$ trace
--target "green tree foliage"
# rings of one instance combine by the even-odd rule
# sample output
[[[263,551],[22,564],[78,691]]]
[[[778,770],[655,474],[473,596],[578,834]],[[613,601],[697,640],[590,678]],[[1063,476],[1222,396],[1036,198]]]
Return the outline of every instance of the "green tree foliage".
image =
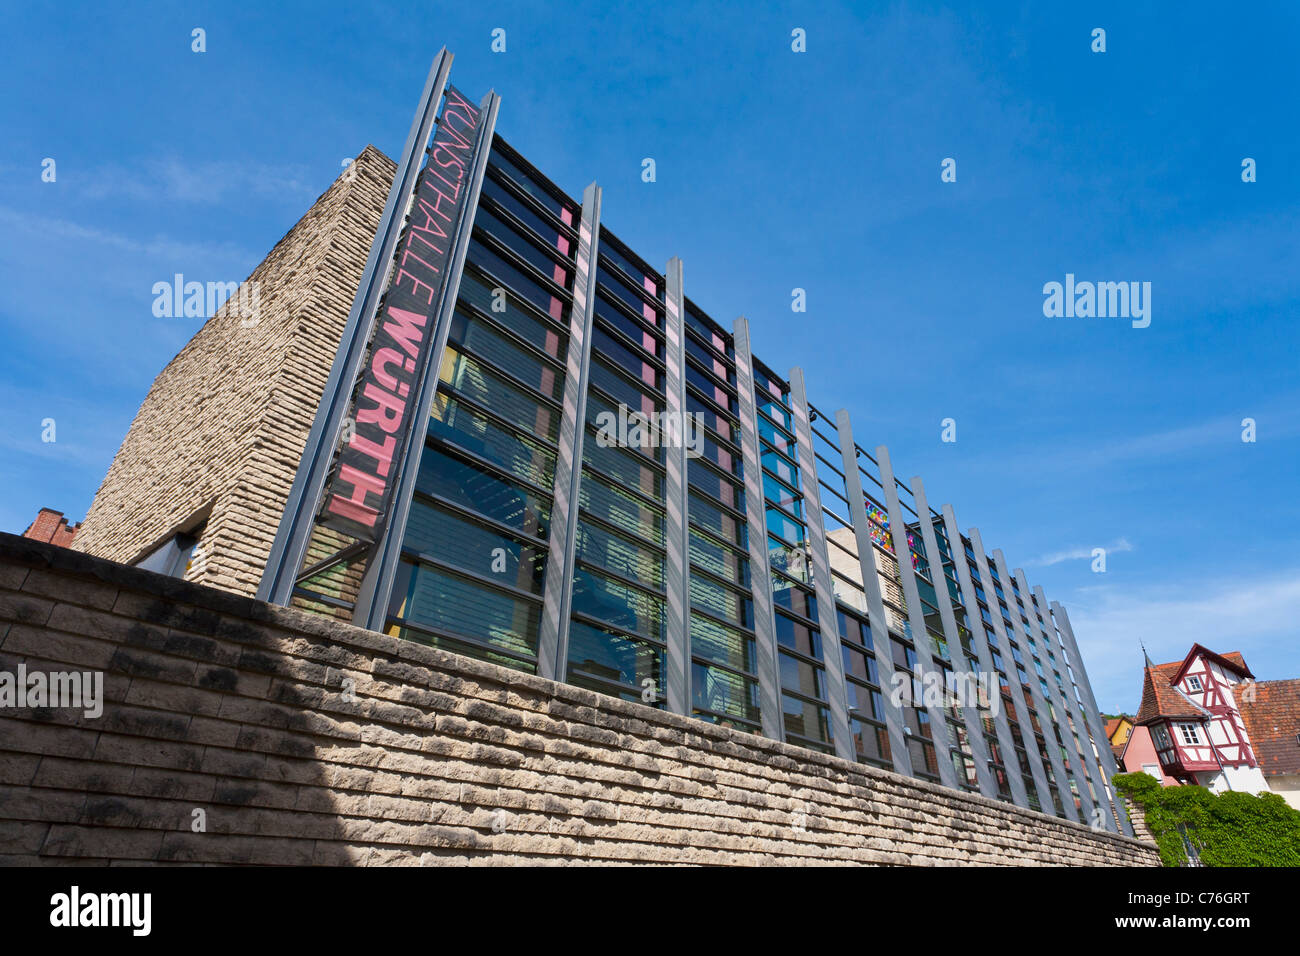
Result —
[[[1289,806],[1280,795],[1272,793],[1250,794],[1231,791],[1215,794],[1200,786],[1162,787],[1157,780],[1144,772],[1115,775],[1114,783],[1119,792],[1143,809],[1147,826],[1157,843],[1162,861],[1167,866],[1187,866],[1188,856],[1178,825],[1182,824],[1202,863],[1207,866],[1300,866],[1300,812]]]

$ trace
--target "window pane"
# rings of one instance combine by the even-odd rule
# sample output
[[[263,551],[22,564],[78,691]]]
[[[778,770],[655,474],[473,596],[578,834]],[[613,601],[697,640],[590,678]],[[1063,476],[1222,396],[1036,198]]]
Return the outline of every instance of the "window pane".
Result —
[[[664,700],[664,650],[655,645],[597,628],[579,620],[572,620],[570,624],[569,667],[568,676],[569,682],[605,693],[614,693],[618,690],[609,684],[627,686],[628,691],[618,695],[640,702],[644,680],[650,679],[657,701]]]
[[[748,560],[733,550],[705,536],[692,527],[689,534],[689,554],[691,566],[704,568],[719,576],[744,587],[749,585]]]
[[[450,343],[445,350],[440,371],[440,380],[478,403],[499,417],[531,434],[542,436],[553,441],[557,437],[559,422],[559,411],[544,404],[524,389],[511,383],[475,359],[461,353]]]
[[[412,505],[402,544],[404,548],[427,553],[441,560],[483,577],[491,577],[511,586],[540,595],[542,591],[547,552],[545,544],[528,545],[433,504],[416,499]],[[504,551],[504,568],[499,569],[502,557]]]
[[[421,459],[417,491],[442,497],[467,507],[531,536],[545,538],[549,533],[550,503],[518,485],[435,447],[425,447]]]
[[[569,318],[569,305],[566,300],[555,295],[533,278],[507,261],[476,238],[471,241],[468,260],[486,272],[493,279],[504,283],[512,290],[562,325],[567,325]]]
[[[538,319],[524,304],[524,300],[503,287],[500,297],[494,291],[494,287],[481,278],[471,266],[464,271],[460,289],[460,298],[470,303],[521,338],[558,359],[564,359],[566,352],[567,336]]]
[[[752,627],[752,601],[747,597],[743,597],[735,591],[695,575],[690,575],[689,592],[691,606],[705,611],[743,627]]]
[[[727,671],[696,662],[692,666],[693,707],[731,716],[753,723],[759,720],[758,686],[756,682]]]
[[[404,590],[395,588],[394,597],[402,596],[392,612],[395,617],[414,624],[435,627],[491,644],[535,659],[538,627],[540,619],[540,604],[522,600],[428,565],[412,565],[404,563],[406,581]],[[439,645],[438,638],[426,637],[424,642]],[[420,640],[420,636],[404,633],[399,636]]]
[[[627,578],[658,588],[663,588],[664,558],[661,554],[605,529],[580,520],[577,529],[576,558],[605,569]]]
[[[551,484],[554,471],[554,452],[489,419],[445,393],[439,392],[434,401],[430,424],[430,434],[453,442],[514,475],[545,487]]]
[[[747,531],[745,524],[739,519],[696,494],[692,493],[689,498],[689,518],[691,522],[711,531],[728,542],[732,542],[741,547],[746,547]]]
[[[621,629],[641,633],[660,641],[664,640],[664,612],[662,599],[641,590],[611,579],[585,566],[575,565],[572,601],[573,610],[604,621]]]
[[[619,488],[608,484],[588,469],[584,469],[579,490],[579,503],[582,510],[627,531],[640,535],[662,546],[664,542],[664,518],[662,512]]]
[[[593,470],[611,480],[616,481],[653,499],[661,500],[663,495],[663,477],[659,471],[638,458],[636,453],[610,445],[602,446],[589,431],[583,442],[583,461]]]
[[[483,357],[487,361],[512,375],[547,397],[558,400],[562,397],[564,376],[561,371],[521,348],[488,322],[470,316],[458,310],[454,315],[449,338],[450,343],[463,346]]]
[[[485,205],[480,205],[476,213],[474,225],[487,231],[536,268],[547,278],[564,288],[568,288],[572,272],[558,263],[536,243],[489,211]]]
[[[782,699],[785,729],[786,733],[828,742],[830,736],[826,708],[783,694]]]
[[[751,673],[755,670],[754,663],[754,638],[750,635],[692,613],[689,620],[692,655]]]

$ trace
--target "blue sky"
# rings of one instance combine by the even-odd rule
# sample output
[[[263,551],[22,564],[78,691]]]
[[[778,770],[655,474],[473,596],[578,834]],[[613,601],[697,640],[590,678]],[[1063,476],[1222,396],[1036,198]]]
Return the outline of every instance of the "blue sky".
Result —
[[[497,130],[574,196],[593,178],[604,187],[604,222],[653,264],[682,256],[688,294],[722,323],[749,317],[757,355],[779,371],[801,364],[815,405],[851,411],[860,445],[888,444],[899,477],[923,476],[932,505],[951,501],[959,518],[1069,609],[1102,710],[1137,708],[1142,639],[1157,661],[1180,659],[1193,641],[1243,653],[1260,679],[1300,676],[1300,387],[1296,309],[1300,305],[1298,13],[1289,3],[1260,3],[1239,14],[1219,4],[658,4],[638,8],[572,3],[555,10],[501,3],[395,5],[313,4],[25,4],[0,11],[0,130],[0,528],[20,533],[42,505],[81,519],[151,381],[202,321],[153,317],[151,285],[178,272],[198,281],[241,281],[364,145],[400,151],[431,56],[445,43],[456,55],[452,81],[476,99],[491,85],[504,97]],[[1065,278],[1152,283],[1152,324],[1141,330],[1120,319],[1044,317],[1042,285]],[[1109,548],[1106,573],[1090,570],[1091,548]],[[808,313],[790,313],[794,287],[807,289]],[[192,28],[206,29],[207,53],[190,52]],[[957,442],[940,442],[940,421],[957,420]],[[957,182],[940,182],[943,158],[957,159]],[[1256,159],[1258,182],[1241,182],[1242,158]],[[657,182],[640,181],[642,158],[656,159]],[[791,52],[792,29],[807,31],[807,53]],[[57,160],[57,182],[41,182],[43,158]],[[1258,441],[1241,442],[1244,417],[1257,420]],[[1090,51],[1093,28],[1106,29],[1106,53]],[[495,27],[506,29],[506,53],[489,51]],[[42,419],[56,419],[57,441],[41,442]]]

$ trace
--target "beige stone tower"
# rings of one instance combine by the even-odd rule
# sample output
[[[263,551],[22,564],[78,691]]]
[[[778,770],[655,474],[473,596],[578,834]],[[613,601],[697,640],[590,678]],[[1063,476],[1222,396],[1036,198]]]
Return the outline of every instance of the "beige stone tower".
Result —
[[[395,163],[372,146],[368,146],[248,277],[258,291],[256,315],[249,317],[237,307],[236,296],[219,309],[156,378],[120,448],[71,547],[123,563],[135,563],[178,534],[203,529],[185,578],[242,594],[255,594],[360,279],[395,171]]]

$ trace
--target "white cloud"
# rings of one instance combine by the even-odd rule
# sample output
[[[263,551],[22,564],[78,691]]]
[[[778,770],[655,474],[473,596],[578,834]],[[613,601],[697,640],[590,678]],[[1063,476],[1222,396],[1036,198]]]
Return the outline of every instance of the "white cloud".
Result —
[[[230,243],[189,242],[159,237],[144,240],[55,217],[30,214],[0,206],[0,224],[11,236],[88,243],[137,255],[184,261],[196,258],[214,258],[242,261],[247,261],[252,255]]]
[[[1070,560],[1093,559],[1093,547],[1077,547],[1064,551],[1052,553],[1027,562],[1025,566],[1050,566]],[[1121,537],[1111,544],[1102,546],[1108,554],[1134,551],[1134,546],[1125,538]]]
[[[1067,609],[1099,707],[1105,712],[1134,712],[1139,704],[1142,686],[1142,643],[1157,664],[1182,659],[1195,642],[1218,652],[1240,651],[1259,679],[1278,679],[1300,676],[1300,566],[1269,575],[1218,577],[1137,591],[1109,584],[1080,590]]]
[[[223,161],[189,161],[168,157],[136,166],[106,165],[82,171],[70,183],[85,197],[91,199],[127,199],[135,201],[186,202],[206,204],[227,203],[253,197],[279,200],[295,206],[314,200],[339,170],[319,171],[313,178],[312,171],[303,166]]]

